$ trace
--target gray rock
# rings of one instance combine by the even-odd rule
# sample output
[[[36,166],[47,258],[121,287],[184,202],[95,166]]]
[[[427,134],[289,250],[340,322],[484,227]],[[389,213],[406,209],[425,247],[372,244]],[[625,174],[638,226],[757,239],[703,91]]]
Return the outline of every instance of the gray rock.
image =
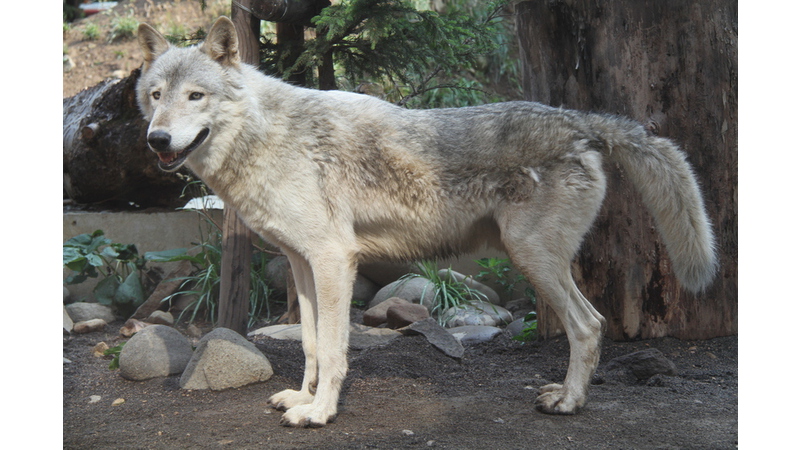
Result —
[[[120,354],[119,363],[121,375],[126,379],[138,381],[181,373],[186,367],[192,356],[192,347],[190,341],[175,329],[162,325],[153,325],[144,328],[131,337],[124,346]]]
[[[216,328],[201,339],[189,363],[181,377],[180,386],[184,389],[202,389],[221,390],[266,381],[272,376],[273,370],[267,358],[250,342],[234,331],[226,328]]]
[[[156,310],[151,313],[144,321],[153,324],[158,324],[170,326],[174,325],[174,319],[171,313],[164,311]]]
[[[511,313],[503,307],[484,302],[473,302],[468,304],[457,307],[450,308],[443,313],[443,317],[446,318],[446,327],[452,327],[472,325],[495,326],[512,322],[513,318]]]
[[[371,308],[364,312],[363,319],[364,324],[369,326],[376,327],[387,322],[387,312],[390,307],[402,304],[411,304],[407,300],[397,297],[392,297]]]
[[[371,308],[392,297],[398,297],[406,300],[412,303],[420,303],[426,306],[430,310],[434,302],[435,296],[433,283],[424,278],[418,277],[414,277],[396,281],[387,285],[378,291],[368,306]]]
[[[400,304],[392,306],[386,311],[387,326],[391,329],[397,329],[411,324],[418,321],[426,319],[430,316],[428,309],[424,305],[405,302],[405,304]]]
[[[355,350],[361,350],[372,347],[381,346],[402,335],[400,332],[391,329],[383,328],[375,328],[357,324],[351,324],[349,347]]]
[[[266,271],[266,276],[270,287],[279,293],[287,293],[286,279],[290,266],[287,256],[277,256],[268,262],[265,269]]]
[[[93,319],[101,319],[108,323],[115,321],[115,315],[110,307],[97,303],[78,302],[66,305],[67,312],[74,322],[78,322],[87,321]]]
[[[71,332],[73,328],[74,324],[74,322],[69,315],[65,307],[64,306],[63,311],[63,324],[64,332]]]
[[[421,334],[425,336],[428,342],[448,356],[459,359],[464,355],[464,348],[458,340],[446,330],[442,327],[432,318],[429,318],[424,320],[414,323],[400,330],[403,334]]]
[[[508,333],[509,337],[513,337],[518,336],[527,328],[531,326],[532,322],[526,322],[523,317],[515,320],[506,326],[505,331]]]
[[[402,334],[397,331],[385,328],[375,328],[358,324],[351,324],[349,346],[353,349],[363,349],[383,345]],[[248,336],[258,336],[267,337],[275,339],[281,339],[301,341],[301,329],[299,324],[293,325],[276,325],[261,328],[249,333]]]
[[[66,286],[63,286],[63,303],[65,304],[69,303],[71,296],[70,292]]]
[[[468,345],[480,343],[489,342],[502,332],[500,328],[489,326],[460,326],[448,330],[450,334],[454,336],[463,345]]]
[[[366,304],[373,299],[380,288],[378,285],[359,273],[356,278],[353,288],[352,301],[357,304]]]
[[[603,366],[603,370],[606,378],[619,381],[626,383],[647,380],[656,375],[676,376],[678,373],[676,365],[670,360],[658,349],[646,349],[648,350],[639,351],[613,359]]]

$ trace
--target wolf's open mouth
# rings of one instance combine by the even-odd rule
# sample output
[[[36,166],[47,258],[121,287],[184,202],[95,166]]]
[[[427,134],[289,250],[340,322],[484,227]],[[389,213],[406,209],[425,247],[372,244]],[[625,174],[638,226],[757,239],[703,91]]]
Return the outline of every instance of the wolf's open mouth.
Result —
[[[202,144],[211,131],[208,128],[204,128],[196,137],[192,143],[183,150],[179,152],[158,152],[159,164],[159,169],[169,172],[175,171],[181,167],[190,153]]]

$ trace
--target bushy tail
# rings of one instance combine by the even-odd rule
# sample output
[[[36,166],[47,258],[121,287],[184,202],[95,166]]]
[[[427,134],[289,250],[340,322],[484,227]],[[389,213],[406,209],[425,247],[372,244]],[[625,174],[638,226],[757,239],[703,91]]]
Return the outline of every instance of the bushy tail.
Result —
[[[693,292],[700,292],[711,284],[716,273],[718,264],[715,249],[715,239],[696,178],[683,152],[673,143],[666,139],[648,135],[642,126],[634,122],[614,117],[594,116],[596,128],[609,144],[610,158],[620,163],[653,216],[664,241],[675,272],[683,287]]]

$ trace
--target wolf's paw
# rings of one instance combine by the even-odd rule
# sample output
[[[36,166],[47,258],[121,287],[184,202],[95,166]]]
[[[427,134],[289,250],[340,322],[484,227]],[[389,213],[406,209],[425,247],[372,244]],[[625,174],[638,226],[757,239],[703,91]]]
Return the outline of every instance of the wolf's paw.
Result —
[[[271,398],[270,396],[269,402],[271,406],[278,410],[285,411],[300,405],[310,404],[314,400],[314,395],[307,392],[292,390],[293,389],[288,389],[275,394]]]
[[[281,418],[281,425],[295,427],[310,427],[315,428],[322,427],[336,418],[336,411],[328,412],[314,405],[307,404],[297,406],[287,410]]]
[[[538,411],[549,414],[563,414],[568,415],[575,414],[585,404],[585,398],[578,398],[559,384],[550,384],[540,388],[540,394],[535,401],[534,405]]]

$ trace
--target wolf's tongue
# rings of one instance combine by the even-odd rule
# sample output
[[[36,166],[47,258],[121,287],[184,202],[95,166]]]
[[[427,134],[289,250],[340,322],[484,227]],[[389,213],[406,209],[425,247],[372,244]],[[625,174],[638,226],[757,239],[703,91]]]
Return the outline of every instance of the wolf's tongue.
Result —
[[[177,156],[173,153],[158,153],[158,156],[161,162],[166,163],[170,163],[176,159],[175,156]]]

